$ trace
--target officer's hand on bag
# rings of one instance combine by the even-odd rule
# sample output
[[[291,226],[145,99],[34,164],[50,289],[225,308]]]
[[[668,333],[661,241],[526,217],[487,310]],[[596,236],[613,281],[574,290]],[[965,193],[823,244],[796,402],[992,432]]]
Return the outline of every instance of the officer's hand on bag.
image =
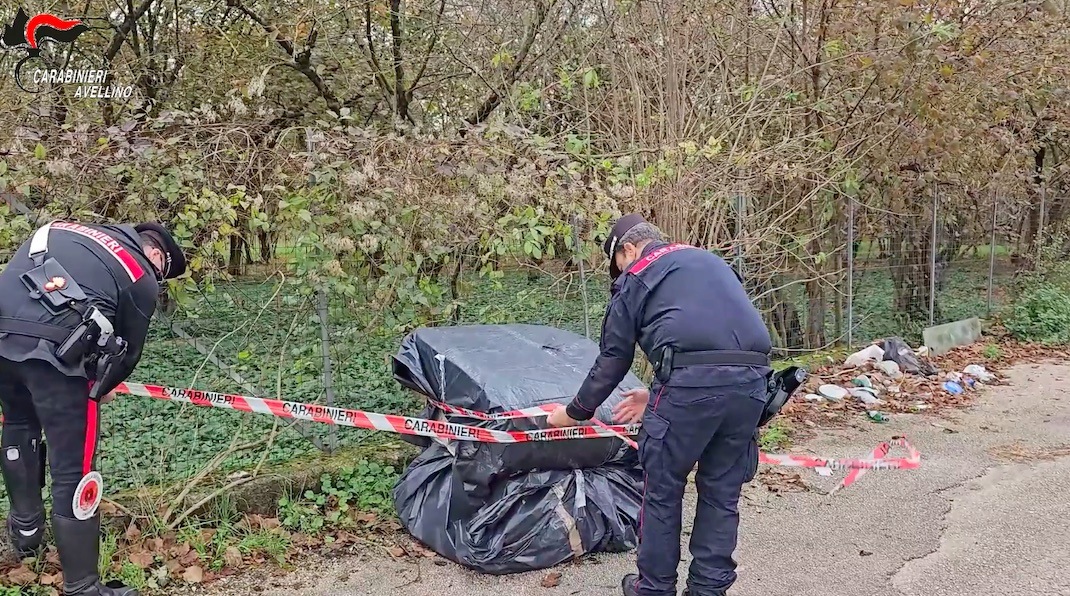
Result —
[[[639,422],[642,418],[649,401],[649,390],[644,387],[629,390],[623,393],[624,399],[615,406],[613,412],[618,423],[625,424],[633,424]]]
[[[116,396],[114,391],[107,394],[100,399],[100,403],[102,404],[106,404],[112,401],[115,397]]]
[[[579,425],[579,423],[568,416],[565,405],[559,405],[549,416],[547,420],[549,425],[556,428],[575,426]]]

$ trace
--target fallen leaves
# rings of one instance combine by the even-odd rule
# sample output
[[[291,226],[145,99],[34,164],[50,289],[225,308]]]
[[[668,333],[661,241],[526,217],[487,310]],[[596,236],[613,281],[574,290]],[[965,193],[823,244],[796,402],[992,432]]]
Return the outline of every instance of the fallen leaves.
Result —
[[[225,549],[223,557],[225,565],[229,567],[237,567],[241,565],[243,561],[243,557],[241,552],[236,546],[230,546]]]
[[[544,588],[551,588],[556,587],[559,585],[561,578],[561,574],[558,572],[552,572],[545,575],[539,584]]]
[[[38,574],[26,566],[23,565],[8,572],[6,576],[11,583],[17,585],[27,585],[37,580],[38,578]]]
[[[194,565],[186,568],[182,575],[182,579],[188,583],[193,584],[201,583],[204,579],[204,573],[201,567]]]
[[[803,492],[810,490],[810,488],[799,473],[787,470],[783,470],[775,469],[762,470],[758,475],[759,480],[769,491],[774,493]]]
[[[127,541],[132,543],[137,541],[141,536],[142,534],[139,528],[137,527],[136,522],[131,522],[127,528],[124,535]]]
[[[155,560],[154,555],[146,551],[139,551],[130,554],[128,558],[131,563],[141,569],[146,569],[150,567]]]

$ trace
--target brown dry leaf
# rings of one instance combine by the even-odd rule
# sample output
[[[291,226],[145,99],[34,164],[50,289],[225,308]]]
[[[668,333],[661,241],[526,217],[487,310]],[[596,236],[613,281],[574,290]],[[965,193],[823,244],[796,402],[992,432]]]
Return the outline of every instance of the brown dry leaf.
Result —
[[[101,514],[105,516],[110,516],[114,515],[118,512],[118,508],[112,501],[106,500],[102,500],[98,508]]]
[[[199,553],[196,551],[191,551],[183,555],[179,560],[182,564],[188,566],[198,562],[199,558]]]
[[[226,548],[223,556],[225,565],[229,567],[236,567],[241,565],[243,558],[240,550],[234,546],[230,546]]]
[[[139,528],[137,527],[136,522],[131,522],[125,532],[125,537],[128,542],[135,542],[142,534]]]
[[[192,584],[201,583],[204,578],[204,573],[201,567],[197,566],[191,566],[186,568],[182,575],[183,580]]]
[[[388,549],[389,554],[395,558],[400,558],[405,556],[406,554],[405,550],[399,547],[395,546]]]
[[[792,492],[803,492],[810,489],[799,473],[776,470],[769,470],[760,475],[760,480],[770,491],[775,493]]]
[[[56,575],[50,574],[42,574],[39,578],[39,583],[46,586],[53,585],[61,585],[61,578],[57,573]]]
[[[33,571],[23,564],[22,566],[13,569],[7,573],[7,577],[13,584],[20,585],[26,585],[35,581],[38,577],[37,573]]]
[[[149,547],[156,552],[162,552],[164,549],[164,540],[160,538],[155,538],[147,542]]]
[[[373,513],[362,512],[355,515],[354,517],[355,521],[368,524],[374,523],[377,519],[377,516]]]
[[[281,522],[276,518],[262,518],[260,522],[262,528],[266,530],[271,530],[276,529],[281,527]]]
[[[129,555],[130,562],[141,569],[146,569],[151,566],[154,561],[154,555],[145,551],[139,551]]]
[[[203,542],[207,543],[211,541],[214,537],[217,532],[217,529],[204,529],[199,532]]]
[[[191,548],[190,544],[187,542],[185,542],[180,545],[178,545],[172,549],[172,554],[177,557],[181,557],[184,556],[190,552]]]
[[[551,588],[556,587],[560,584],[561,574],[558,572],[551,572],[546,575],[541,581],[540,585],[545,588]]]
[[[176,559],[171,559],[166,562],[165,566],[169,572],[173,574],[177,572],[182,569],[181,563]]]
[[[46,552],[45,557],[46,562],[52,565],[58,566],[60,563],[58,552],[54,546],[49,546]]]

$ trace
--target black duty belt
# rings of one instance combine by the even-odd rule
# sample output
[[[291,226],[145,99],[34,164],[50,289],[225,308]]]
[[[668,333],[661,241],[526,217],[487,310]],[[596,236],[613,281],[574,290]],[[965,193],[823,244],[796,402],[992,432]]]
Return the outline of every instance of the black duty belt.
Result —
[[[51,324],[0,316],[0,337],[6,334],[17,335],[43,339],[54,342],[58,345],[64,343],[72,333],[71,328]]]
[[[770,366],[771,362],[768,354],[752,351],[712,350],[708,351],[673,352],[671,359],[673,369],[690,366],[705,365],[738,366]]]
[[[764,353],[753,351],[727,350],[719,350],[676,352],[671,346],[665,346],[661,351],[660,358],[654,364],[654,370],[658,380],[663,383],[667,382],[673,370],[690,366],[708,365],[725,366],[747,366],[770,367],[771,363],[769,355]]]

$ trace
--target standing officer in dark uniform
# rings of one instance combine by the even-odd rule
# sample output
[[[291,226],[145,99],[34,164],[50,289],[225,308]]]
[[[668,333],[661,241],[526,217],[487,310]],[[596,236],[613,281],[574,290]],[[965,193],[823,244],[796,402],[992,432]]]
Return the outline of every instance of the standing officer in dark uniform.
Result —
[[[689,472],[698,464],[696,479],[698,504],[689,548],[693,556],[685,594],[692,596],[723,596],[736,579],[733,553],[737,545],[738,505],[742,484],[753,478],[757,465],[756,429],[766,405],[770,375],[771,338],[758,310],[753,306],[734,270],[717,255],[692,246],[665,243],[659,230],[634,213],[615,223],[605,246],[613,282],[601,336],[601,352],[574,400],[551,414],[549,424],[560,427],[588,420],[630,370],[637,342],[655,367],[655,378],[650,389],[633,390],[615,410],[620,422],[642,421],[638,454],[644,470],[644,499],[639,521],[638,574],[626,575],[621,585],[625,595],[675,595],[681,545],[682,501]]]
[[[44,486],[45,443],[41,441],[42,429],[49,448],[47,455],[52,481],[52,522],[64,579],[64,595],[136,596],[136,590],[120,585],[101,585],[98,573],[100,521],[97,509],[102,496],[103,479],[94,469],[98,436],[98,403],[111,401],[115,387],[133,371],[141,357],[151,317],[165,280],[183,275],[187,264],[174,238],[159,224],[89,226],[71,222],[54,222],[39,229],[27,243],[23,244],[0,274],[0,402],[4,414],[0,465],[10,504],[7,531],[17,554],[23,557],[39,553],[44,539],[45,521],[41,490]]]

